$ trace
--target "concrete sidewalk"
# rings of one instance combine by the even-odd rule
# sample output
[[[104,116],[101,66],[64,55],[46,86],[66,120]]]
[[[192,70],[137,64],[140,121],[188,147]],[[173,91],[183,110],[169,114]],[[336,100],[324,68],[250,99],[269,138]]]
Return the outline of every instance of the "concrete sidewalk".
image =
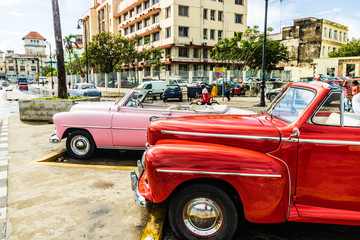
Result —
[[[130,184],[129,170],[119,170],[88,168],[80,168],[49,166],[31,164],[31,162],[55,151],[65,150],[64,142],[58,145],[49,144],[48,137],[53,131],[55,125],[33,122],[21,122],[18,115],[11,115],[8,120],[9,135],[8,142],[9,159],[8,176],[8,204],[7,239],[92,239],[139,239],[149,214],[147,210],[138,207],[134,202]]]

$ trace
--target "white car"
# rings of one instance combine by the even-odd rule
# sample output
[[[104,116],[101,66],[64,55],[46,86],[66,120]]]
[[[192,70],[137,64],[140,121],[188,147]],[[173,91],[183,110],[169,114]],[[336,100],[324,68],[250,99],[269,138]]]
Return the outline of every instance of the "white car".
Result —
[[[73,88],[68,90],[68,96],[71,97],[79,97],[94,96],[101,97],[101,92],[96,88],[94,84],[88,83],[76,83],[73,87]]]

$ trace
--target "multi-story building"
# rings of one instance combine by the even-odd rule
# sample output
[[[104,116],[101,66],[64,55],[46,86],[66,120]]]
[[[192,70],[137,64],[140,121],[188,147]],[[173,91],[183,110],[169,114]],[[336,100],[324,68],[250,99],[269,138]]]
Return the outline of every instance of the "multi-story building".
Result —
[[[293,67],[294,73],[298,67],[299,69],[299,77],[312,77],[314,72],[313,59],[322,58],[327,58],[329,53],[338,49],[342,46],[346,45],[348,40],[348,27],[325,19],[319,19],[310,17],[301,19],[294,20],[294,25],[282,28],[282,38],[281,42],[286,46],[290,52],[290,62],[285,65],[288,67]]]
[[[94,0],[92,8],[87,11],[83,17],[87,30],[87,39],[89,40],[91,36],[103,31],[109,31],[115,33],[119,33],[128,38],[133,38],[139,36],[138,44],[140,49],[145,46],[148,46],[147,41],[150,41],[151,47],[155,47],[164,49],[164,60],[168,65],[167,69],[174,74],[180,74],[182,70],[186,71],[191,70],[195,71],[200,70],[210,70],[216,63],[211,60],[209,50],[221,39],[227,37],[233,37],[236,32],[244,32],[247,27],[247,0],[195,0],[191,1],[183,0]],[[146,73],[151,69],[145,69]]]
[[[24,48],[25,46],[25,54],[18,54],[11,50],[7,50],[5,57],[4,63],[6,78],[13,81],[20,77],[25,77],[31,80],[35,80],[36,76],[37,75],[41,74],[41,70],[43,66],[45,66],[46,59],[45,48],[46,48],[45,43],[46,39],[42,37],[39,33],[35,32],[31,32],[22,39],[25,41]]]
[[[0,50],[0,79],[5,79],[6,75],[5,74],[5,63],[4,59],[5,60],[4,56],[5,56],[4,52]]]

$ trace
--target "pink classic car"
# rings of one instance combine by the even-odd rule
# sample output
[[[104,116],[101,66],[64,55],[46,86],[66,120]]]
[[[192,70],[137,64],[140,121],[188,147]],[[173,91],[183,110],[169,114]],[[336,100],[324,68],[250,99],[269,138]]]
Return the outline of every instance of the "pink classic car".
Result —
[[[56,113],[53,117],[53,121],[56,126],[56,130],[49,139],[51,143],[59,143],[62,139],[67,138],[66,145],[67,151],[72,157],[82,159],[88,159],[94,152],[96,148],[141,150],[145,150],[146,138],[146,131],[150,121],[155,118],[163,118],[174,117],[197,114],[240,114],[253,113],[252,111],[230,108],[225,105],[210,106],[176,105],[157,103],[153,103],[151,98],[147,97],[148,91],[141,89],[134,89],[128,91],[126,95],[118,102],[93,102],[77,104],[72,107],[69,112]]]

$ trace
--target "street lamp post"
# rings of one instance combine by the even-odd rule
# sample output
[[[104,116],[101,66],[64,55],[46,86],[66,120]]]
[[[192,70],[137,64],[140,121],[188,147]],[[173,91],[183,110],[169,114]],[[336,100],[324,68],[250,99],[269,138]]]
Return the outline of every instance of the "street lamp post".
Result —
[[[261,90],[260,104],[258,104],[262,107],[265,107],[265,74],[266,68],[265,70],[266,56],[266,46],[267,28],[267,20],[268,4],[268,0],[265,0],[265,13],[264,32],[263,46],[262,61],[262,75]]]
[[[84,26],[84,33],[85,37],[84,35],[85,41],[85,51],[86,63],[85,61],[86,65],[86,80],[87,84],[89,82],[88,79],[88,64],[87,47],[87,31],[86,22],[82,20],[84,19],[80,19],[79,18],[78,23],[77,29],[81,29],[81,25]]]
[[[52,89],[54,89],[53,72],[52,65],[52,56],[51,52],[52,54],[51,49],[51,43],[50,42],[46,42],[46,44],[48,44],[50,48],[50,63],[51,77]]]

